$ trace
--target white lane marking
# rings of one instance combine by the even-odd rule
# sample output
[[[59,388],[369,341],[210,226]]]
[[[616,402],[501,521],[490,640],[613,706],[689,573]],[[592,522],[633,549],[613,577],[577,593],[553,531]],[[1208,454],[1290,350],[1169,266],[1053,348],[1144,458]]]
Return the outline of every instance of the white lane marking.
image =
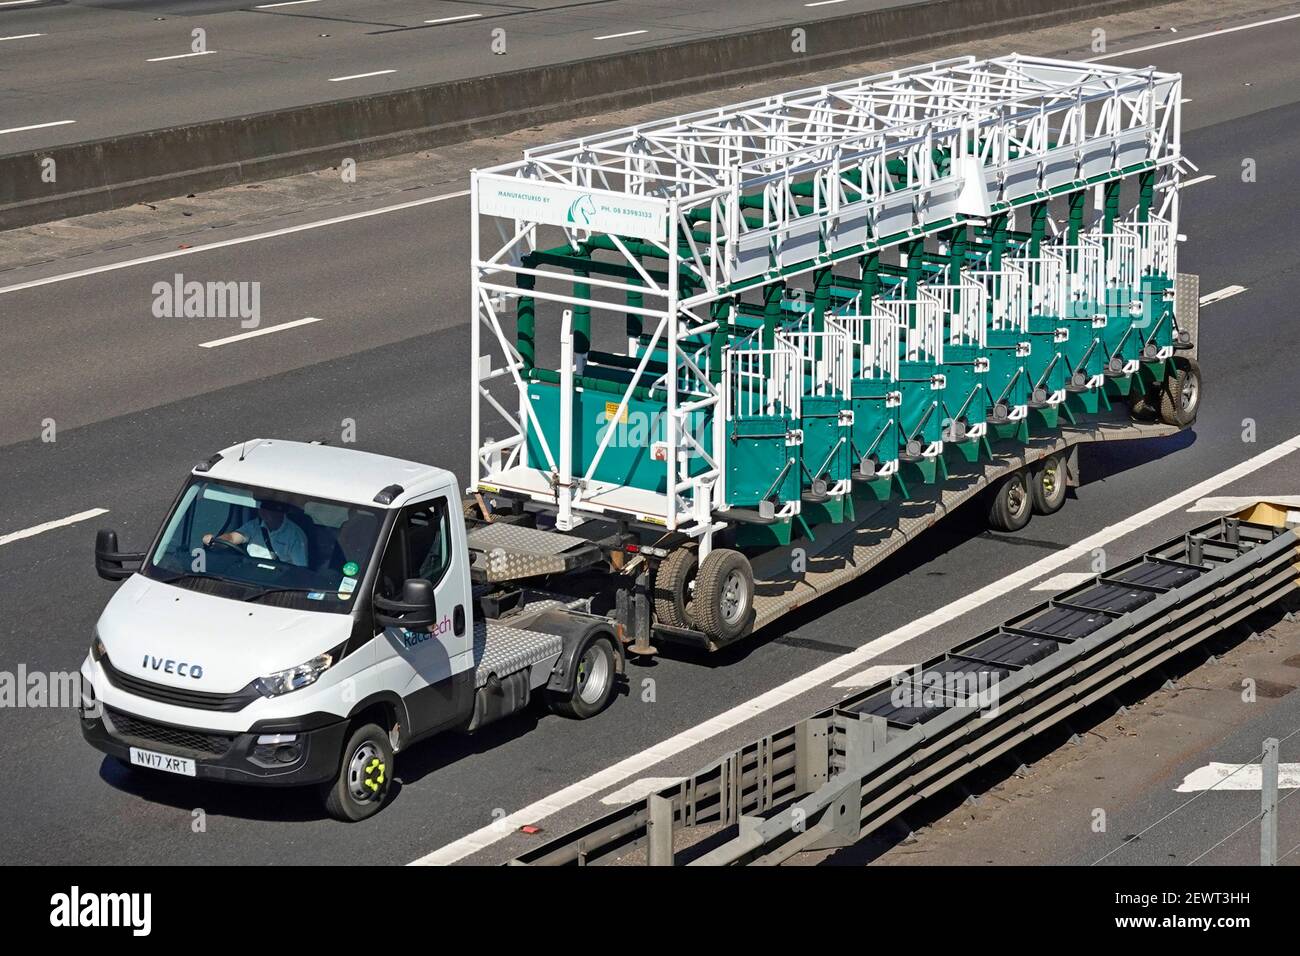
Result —
[[[371,77],[395,73],[396,69],[386,69],[360,74],[350,75],[333,78],[329,78],[329,82],[338,82]]]
[[[4,0],[0,3],[0,7],[16,6],[21,5],[27,5],[39,2],[39,0]]]
[[[1183,181],[1179,184],[1179,189],[1184,189],[1197,184],[1217,178],[1216,174],[1207,174]]]
[[[0,42],[12,40],[19,40],[44,36],[47,34],[41,33],[31,33],[27,34],[0,37]]]
[[[601,801],[605,805],[616,806],[631,803],[645,798],[651,794],[680,782],[685,778],[677,777],[644,777],[636,780],[626,786],[603,797]]]
[[[1091,572],[1063,572],[1044,580],[1033,586],[1032,591],[1060,591],[1075,587],[1092,579],[1097,575]]]
[[[1246,287],[1238,285],[1231,285],[1203,296],[1199,300],[1199,305],[1203,307],[1247,291]]]
[[[1238,26],[1144,46],[1132,49],[1105,54],[1087,59],[1085,62],[1094,62],[1114,58],[1208,38],[1215,37],[1300,18],[1300,13],[1298,13]]]
[[[211,50],[194,52],[146,59],[146,62],[160,62],[173,60],[214,54],[219,51]]]
[[[364,219],[374,216],[467,196],[469,191],[463,190],[458,192],[433,196],[369,210],[283,228],[249,236],[239,237],[119,262],[105,264],[73,272],[37,279],[0,288],[0,294],[9,293],[169,259],[297,233],[323,227]]]
[[[637,35],[648,33],[648,30],[643,29],[620,33],[593,37],[593,40],[603,40],[627,37]]]
[[[253,9],[271,9],[281,7],[305,4],[310,3],[319,2],[319,0],[282,0],[280,2],[257,5]]]
[[[482,14],[475,13],[427,20],[423,22],[426,24],[436,24],[453,22],[481,18]]]
[[[1213,762],[1197,769],[1186,775],[1182,782],[1173,792],[1186,793],[1211,790],[1260,791],[1262,784],[1262,767],[1258,764],[1233,764]],[[1279,763],[1278,789],[1300,789],[1300,763]]]
[[[75,124],[76,120],[65,120],[5,129],[0,129],[0,134],[21,132],[59,126]]]
[[[917,665],[901,664],[888,664],[886,665],[873,665],[833,685],[836,688],[865,688],[891,678],[910,669]]]
[[[101,508],[94,508],[71,515],[67,517],[46,522],[18,531],[0,535],[0,546],[19,540],[34,536],[50,530],[74,524],[107,513],[109,509]]]
[[[305,318],[234,335],[216,340],[200,343],[199,348],[213,348],[305,325],[321,321],[316,317],[307,317]]]
[[[1300,449],[1299,434],[1257,455],[1059,551],[849,652],[736,706],[495,821],[413,861],[412,865],[445,865],[454,863],[502,840],[523,825],[532,824],[650,768],[798,696],[824,684],[937,627],[942,626],[1097,549],[1191,503]]]
[[[1269,495],[1207,497],[1200,499],[1188,509],[1188,513],[1209,512],[1237,512],[1261,502],[1270,503],[1289,508],[1300,508],[1300,495]]]
[[[804,6],[809,8],[835,4],[845,2],[845,0],[817,0],[817,2],[813,2],[805,3]]]

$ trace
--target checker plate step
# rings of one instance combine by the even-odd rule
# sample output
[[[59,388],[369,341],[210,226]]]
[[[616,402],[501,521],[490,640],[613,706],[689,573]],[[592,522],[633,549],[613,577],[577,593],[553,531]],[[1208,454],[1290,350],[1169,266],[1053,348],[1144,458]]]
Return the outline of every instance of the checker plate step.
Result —
[[[516,628],[490,621],[476,621],[474,627],[473,652],[474,656],[476,687],[484,687],[490,675],[504,676],[558,655],[562,651],[563,642],[559,636]]]
[[[503,522],[492,522],[468,528],[468,544],[471,560],[471,570],[476,581],[500,582],[567,572],[590,564],[600,558],[600,550],[595,544],[583,538],[558,532],[546,531]]]

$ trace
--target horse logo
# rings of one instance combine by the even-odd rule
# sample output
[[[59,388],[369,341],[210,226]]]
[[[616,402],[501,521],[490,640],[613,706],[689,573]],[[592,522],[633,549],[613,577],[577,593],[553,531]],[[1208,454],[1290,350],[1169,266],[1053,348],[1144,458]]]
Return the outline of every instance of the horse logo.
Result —
[[[569,207],[567,214],[567,221],[576,225],[585,227],[590,226],[596,213],[596,208],[593,198],[588,194],[583,194],[573,201]]]

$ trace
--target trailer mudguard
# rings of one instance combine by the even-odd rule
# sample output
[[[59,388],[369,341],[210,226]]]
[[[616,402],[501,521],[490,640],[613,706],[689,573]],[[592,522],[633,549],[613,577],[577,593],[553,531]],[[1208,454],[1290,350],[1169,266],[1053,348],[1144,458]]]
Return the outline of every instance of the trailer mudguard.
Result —
[[[553,667],[545,689],[562,693],[570,693],[573,688],[582,649],[590,635],[601,634],[608,636],[615,650],[615,672],[622,675],[625,671],[625,657],[622,644],[617,638],[611,621],[604,617],[566,609],[552,609],[542,612],[526,624],[527,629],[559,636],[563,642],[563,648]]]

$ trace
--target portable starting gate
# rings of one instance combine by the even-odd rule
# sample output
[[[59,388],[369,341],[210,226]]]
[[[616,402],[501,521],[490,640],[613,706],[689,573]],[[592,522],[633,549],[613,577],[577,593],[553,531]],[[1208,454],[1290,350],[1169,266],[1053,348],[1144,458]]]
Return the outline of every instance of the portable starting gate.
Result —
[[[851,514],[854,495],[906,494],[907,481],[942,481],[948,452],[978,456],[988,438],[1022,437],[1135,395],[1166,376],[1179,335],[1172,309],[1181,172],[1181,76],[1159,71],[1013,55],[990,59],[958,58],[638,125],[525,151],[522,160],[472,174],[472,490],[512,493],[553,509],[561,530],[597,515],[682,533],[708,553],[716,533],[732,525],[839,519]]]

